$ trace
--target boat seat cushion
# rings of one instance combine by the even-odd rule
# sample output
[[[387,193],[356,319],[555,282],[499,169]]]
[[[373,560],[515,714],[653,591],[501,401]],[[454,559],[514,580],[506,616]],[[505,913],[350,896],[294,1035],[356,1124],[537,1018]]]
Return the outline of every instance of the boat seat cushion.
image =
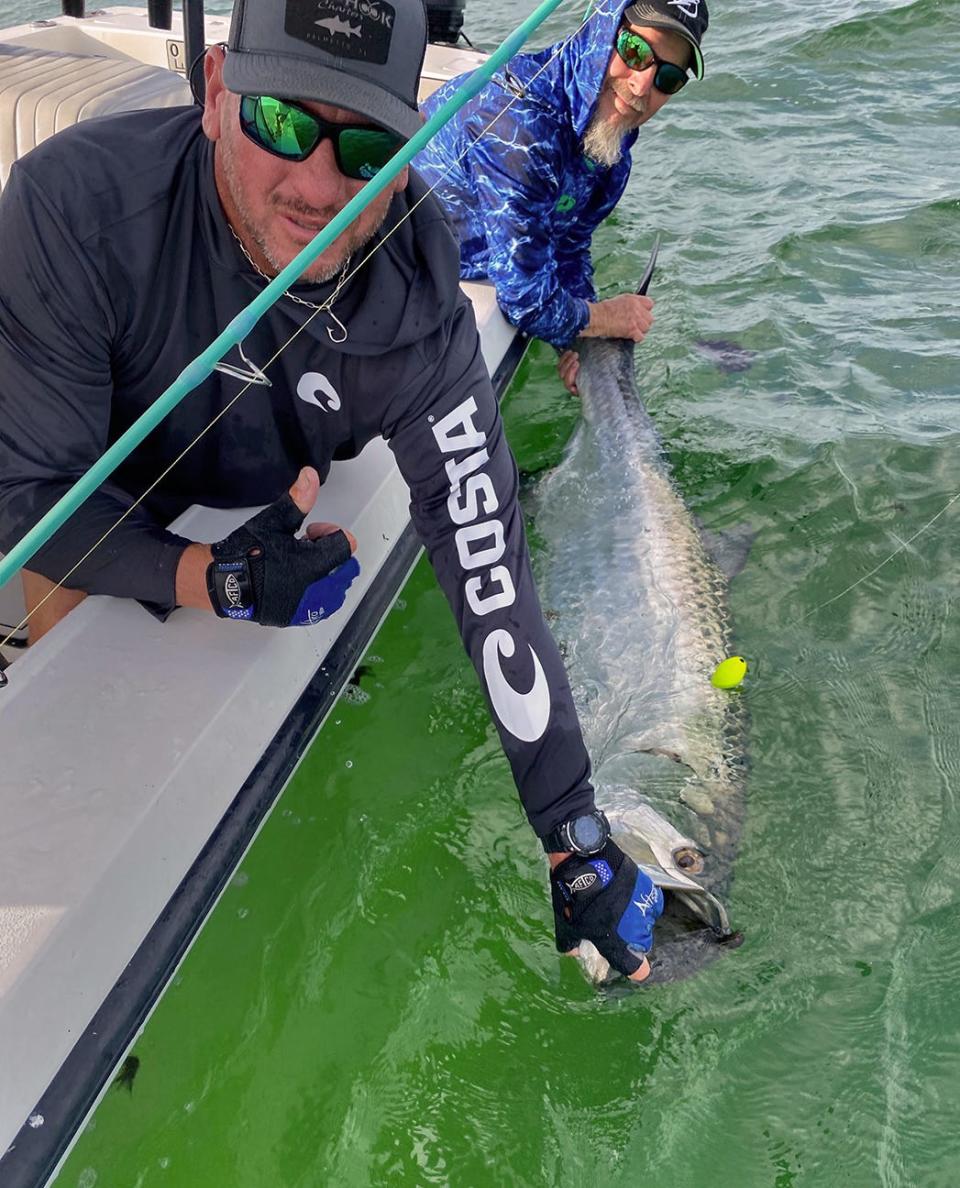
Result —
[[[132,58],[62,53],[0,43],[0,189],[5,184],[13,162],[50,136],[80,120],[134,109],[183,105],[191,102],[190,89],[182,77],[170,70],[146,65]]]

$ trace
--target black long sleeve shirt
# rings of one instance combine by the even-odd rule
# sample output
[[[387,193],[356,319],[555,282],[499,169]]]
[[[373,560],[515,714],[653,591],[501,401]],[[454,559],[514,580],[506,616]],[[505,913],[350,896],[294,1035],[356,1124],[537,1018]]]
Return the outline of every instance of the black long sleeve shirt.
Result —
[[[187,542],[163,526],[189,505],[246,506],[273,501],[308,463],[325,476],[333,459],[353,458],[375,435],[386,438],[411,492],[411,513],[484,687],[529,820],[539,835],[594,804],[587,757],[562,662],[542,616],[532,578],[517,494],[517,474],[484,362],[471,307],[458,288],[458,248],[440,208],[429,198],[383,245],[341,293],[332,311],[347,328],[346,342],[333,342],[325,314],[314,319],[271,366],[272,387],[253,387],[177,464],[148,501],[135,510],[70,578],[71,588],[141,600],[162,617],[174,608],[176,567]],[[212,153],[195,108],[130,113],[80,124],[44,143],[15,166],[0,200],[0,548],[9,549],[263,287],[230,232],[216,193]],[[58,581],[236,394],[240,381],[216,371],[167,417],[29,563],[31,569]],[[243,344],[251,360],[265,364],[311,312],[281,297]],[[424,191],[413,173],[409,188],[394,198],[383,233],[401,220]],[[331,286],[302,286],[303,297],[321,302]]]

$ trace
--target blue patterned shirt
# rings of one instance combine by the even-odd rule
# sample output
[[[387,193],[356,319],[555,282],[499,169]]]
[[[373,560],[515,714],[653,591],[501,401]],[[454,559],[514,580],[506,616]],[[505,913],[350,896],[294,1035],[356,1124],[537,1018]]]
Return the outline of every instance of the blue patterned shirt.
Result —
[[[595,300],[590,253],[592,233],[619,201],[629,176],[635,131],[626,140],[622,157],[612,168],[593,163],[583,152],[582,139],[604,84],[625,2],[601,0],[587,24],[557,53],[558,45],[514,57],[473,100],[467,103],[414,160],[414,166],[432,186],[456,226],[461,241],[461,278],[489,278],[495,286],[499,304],[508,320],[529,335],[542,338],[559,349],[569,345],[590,320],[587,302]],[[464,82],[465,74],[447,82],[424,103],[423,108],[428,117]]]

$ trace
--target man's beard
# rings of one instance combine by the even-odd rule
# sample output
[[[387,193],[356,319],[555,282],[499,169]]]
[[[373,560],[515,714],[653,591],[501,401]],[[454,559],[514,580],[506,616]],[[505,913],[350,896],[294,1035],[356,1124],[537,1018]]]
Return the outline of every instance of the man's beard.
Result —
[[[622,153],[622,146],[626,131],[616,122],[601,118],[595,115],[589,124],[583,139],[584,152],[589,158],[599,164],[611,167],[619,161]]]
[[[616,116],[616,118],[604,117],[598,109],[594,114],[583,137],[583,145],[585,153],[591,160],[608,167],[615,165],[621,158],[624,138],[638,125],[628,117]],[[635,101],[629,93],[623,94],[613,82],[610,87],[626,103],[634,107]],[[639,117],[643,111],[635,108]]]
[[[224,146],[222,157],[223,172],[236,210],[243,226],[235,229],[248,243],[252,242],[277,275],[291,261],[279,258],[269,245],[264,228],[257,223],[244,200],[233,154]],[[376,235],[385,220],[389,206],[389,202],[381,216],[371,228],[363,230],[355,219],[335,241],[340,249],[338,259],[330,263],[322,261],[309,266],[296,283],[324,284],[338,275],[346,262]],[[310,207],[303,203],[286,201],[281,212],[294,216],[301,215],[313,221],[318,221],[328,213]],[[327,222],[339,212],[329,212]]]

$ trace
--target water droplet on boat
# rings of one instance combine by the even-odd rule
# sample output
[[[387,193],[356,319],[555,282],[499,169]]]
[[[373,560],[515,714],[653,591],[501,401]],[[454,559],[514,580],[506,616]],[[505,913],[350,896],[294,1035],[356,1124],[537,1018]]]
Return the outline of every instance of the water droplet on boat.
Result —
[[[45,1119],[42,1114],[37,1113],[30,1116],[28,1120],[28,1125],[33,1129],[38,1129],[44,1125]]]
[[[97,1182],[98,1176],[96,1170],[91,1167],[86,1167],[80,1174],[77,1181],[77,1188],[93,1188]]]
[[[232,885],[239,888],[247,885],[249,881],[249,875],[244,871],[237,871],[232,880]]]
[[[244,907],[237,910],[239,911],[237,913],[239,919],[244,919],[248,917],[249,913],[249,908]]]
[[[348,759],[345,763],[345,768],[349,769],[353,767],[353,761]]]

